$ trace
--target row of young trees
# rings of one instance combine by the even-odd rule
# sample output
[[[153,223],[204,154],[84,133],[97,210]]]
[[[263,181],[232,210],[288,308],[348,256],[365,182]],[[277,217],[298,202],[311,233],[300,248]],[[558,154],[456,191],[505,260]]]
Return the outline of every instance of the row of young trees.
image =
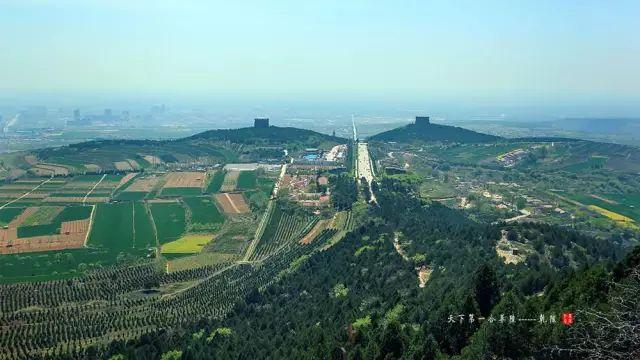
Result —
[[[640,288],[632,270],[640,264],[640,250],[611,271],[602,261],[607,255],[596,240],[565,232],[561,228],[538,225],[509,225],[509,229],[526,238],[542,237],[546,246],[567,247],[574,243],[584,246],[591,259],[584,263],[576,259],[565,269],[549,266],[550,275],[538,294],[524,294],[516,284],[530,269],[529,264],[506,265],[495,255],[495,243],[505,225],[484,225],[466,219],[461,212],[435,204],[426,204],[413,195],[411,189],[392,180],[383,180],[376,193],[380,207],[372,207],[368,223],[357,228],[330,249],[307,258],[292,271],[258,292],[252,292],[224,318],[199,323],[181,333],[164,333],[130,344],[114,343],[110,353],[136,357],[142,350],[158,354],[179,348],[184,359],[236,358],[365,359],[436,358],[458,356],[465,359],[503,358],[580,358],[588,355],[603,358],[633,358],[638,356],[638,345],[631,343],[635,335],[623,331],[639,319],[631,298]],[[561,312],[575,312],[576,316],[583,316],[581,311],[592,308],[600,309],[599,313],[575,319],[587,326],[566,327],[559,321]],[[417,286],[415,266],[420,264],[431,266],[433,273],[424,289]],[[403,248],[411,261],[403,260],[392,244],[396,232],[403,233]],[[596,315],[613,323],[610,327],[595,322]],[[516,318],[535,318],[535,321],[509,321],[512,314]],[[603,349],[596,353],[588,344],[597,344]],[[220,329],[228,329],[223,336],[212,336]],[[609,336],[622,341],[606,343]],[[538,321],[538,315],[545,315],[546,322]],[[558,320],[552,324],[550,315]],[[193,336],[200,333],[210,336]]]
[[[30,358],[92,358],[105,356],[105,345],[112,342],[130,341],[155,332],[186,327],[202,319],[221,319],[241,300],[257,289],[268,285],[296,259],[315,250],[331,235],[320,237],[310,245],[302,246],[295,242],[291,242],[259,264],[225,264],[165,274],[152,263],[103,269],[79,279],[42,283],[7,285],[0,287],[3,309],[0,315],[0,359]],[[179,285],[183,290],[164,293],[159,287],[166,284]]]

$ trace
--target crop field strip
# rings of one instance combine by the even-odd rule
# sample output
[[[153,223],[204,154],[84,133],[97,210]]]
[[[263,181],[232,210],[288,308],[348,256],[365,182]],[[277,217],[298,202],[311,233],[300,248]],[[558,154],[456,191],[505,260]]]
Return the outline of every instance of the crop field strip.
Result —
[[[186,223],[185,210],[181,203],[177,202],[171,203],[153,203],[150,205],[151,213],[155,226],[159,243],[162,244],[174,241],[181,237],[186,230]]]
[[[242,214],[249,213],[250,209],[244,198],[243,194],[239,193],[220,193],[215,195],[215,198],[222,209],[224,213],[231,214]]]
[[[190,254],[199,253],[205,245],[209,243],[212,240],[213,236],[212,234],[189,234],[185,235],[174,241],[163,244],[161,250],[162,254]]]
[[[12,212],[13,218],[7,223],[6,227],[0,230],[0,254],[14,254],[79,248],[83,246],[90,227],[89,217],[91,213],[91,207],[46,207],[30,207],[25,209],[20,213]]]
[[[223,223],[225,219],[216,206],[215,202],[211,196],[204,197],[192,197],[182,198],[187,210],[189,231],[198,232],[217,231]]]
[[[257,179],[255,171],[241,171],[238,176],[237,180],[236,189],[240,190],[254,189],[257,185]]]
[[[223,182],[220,188],[221,193],[222,192],[228,192],[235,191],[237,187],[237,182],[240,175],[240,171],[228,171],[225,175]]]
[[[136,253],[137,250],[146,249],[151,246],[155,246],[155,237],[149,213],[144,205],[139,202],[128,202],[126,203],[120,203],[98,204],[94,218],[94,223],[88,241],[88,245],[93,247],[102,248],[108,251],[117,253],[122,252]]]
[[[53,180],[53,177],[50,178],[45,180],[36,185],[22,195],[2,205],[0,208],[1,209],[14,203],[42,187]]]
[[[202,172],[170,172],[165,177],[165,183],[164,188],[201,188],[204,186],[206,175],[206,173]]]
[[[206,187],[206,193],[211,194],[219,192],[223,184],[225,177],[225,173],[222,171],[216,171],[211,174],[209,174],[208,179],[208,183]]]

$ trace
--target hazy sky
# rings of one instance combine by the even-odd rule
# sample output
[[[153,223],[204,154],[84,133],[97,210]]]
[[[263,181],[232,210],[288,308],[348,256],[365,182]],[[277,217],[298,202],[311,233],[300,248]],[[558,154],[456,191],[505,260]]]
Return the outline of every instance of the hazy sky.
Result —
[[[640,98],[640,1],[541,0],[529,1],[425,1],[361,1],[339,0],[312,1],[286,0],[275,1],[49,0],[0,0],[0,93],[105,91],[237,94],[282,94],[306,96],[333,94],[373,94],[399,97],[497,95],[509,94],[619,97]]]

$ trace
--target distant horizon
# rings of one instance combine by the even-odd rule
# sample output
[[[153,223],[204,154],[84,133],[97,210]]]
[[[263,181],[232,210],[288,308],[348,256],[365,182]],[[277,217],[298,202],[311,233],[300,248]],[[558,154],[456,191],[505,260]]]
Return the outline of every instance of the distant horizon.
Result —
[[[562,96],[538,95],[527,98],[513,94],[504,97],[476,96],[472,97],[438,96],[419,98],[410,98],[376,95],[345,96],[340,98],[329,96],[305,97],[290,95],[276,95],[202,94],[198,95],[179,93],[120,93],[103,92],[72,93],[0,94],[0,115],[8,116],[31,106],[45,106],[51,109],[79,109],[84,112],[94,112],[109,108],[119,111],[128,110],[137,113],[148,111],[151,106],[165,104],[170,111],[202,111],[212,114],[223,114],[248,117],[275,116],[319,118],[338,115],[397,116],[409,118],[418,115],[429,115],[435,118],[442,117],[452,121],[488,120],[523,121],[541,121],[568,118],[640,118],[640,99],[626,98]]]
[[[261,100],[311,100],[315,98],[413,102],[425,100],[471,102],[476,99],[510,103],[525,100],[529,105],[573,101],[588,105],[594,101],[609,106],[640,100],[640,46],[639,3],[635,1],[522,1],[517,3],[502,1],[423,2],[367,1],[315,3],[243,1],[236,2],[164,1],[99,1],[61,0],[53,2],[30,0],[6,0],[0,13],[0,32],[13,35],[1,38],[0,98],[40,94],[82,94],[101,97],[111,94],[129,94],[140,97],[174,96],[239,98]]]

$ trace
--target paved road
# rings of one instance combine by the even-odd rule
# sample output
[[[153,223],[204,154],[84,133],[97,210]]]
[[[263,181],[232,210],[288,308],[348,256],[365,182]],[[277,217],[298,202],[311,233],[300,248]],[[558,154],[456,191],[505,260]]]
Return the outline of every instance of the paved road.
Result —
[[[376,198],[371,189],[371,184],[374,178],[373,166],[372,166],[367,143],[361,142],[357,142],[357,178],[360,179],[363,177],[368,181],[370,189],[371,202],[376,202]]]

